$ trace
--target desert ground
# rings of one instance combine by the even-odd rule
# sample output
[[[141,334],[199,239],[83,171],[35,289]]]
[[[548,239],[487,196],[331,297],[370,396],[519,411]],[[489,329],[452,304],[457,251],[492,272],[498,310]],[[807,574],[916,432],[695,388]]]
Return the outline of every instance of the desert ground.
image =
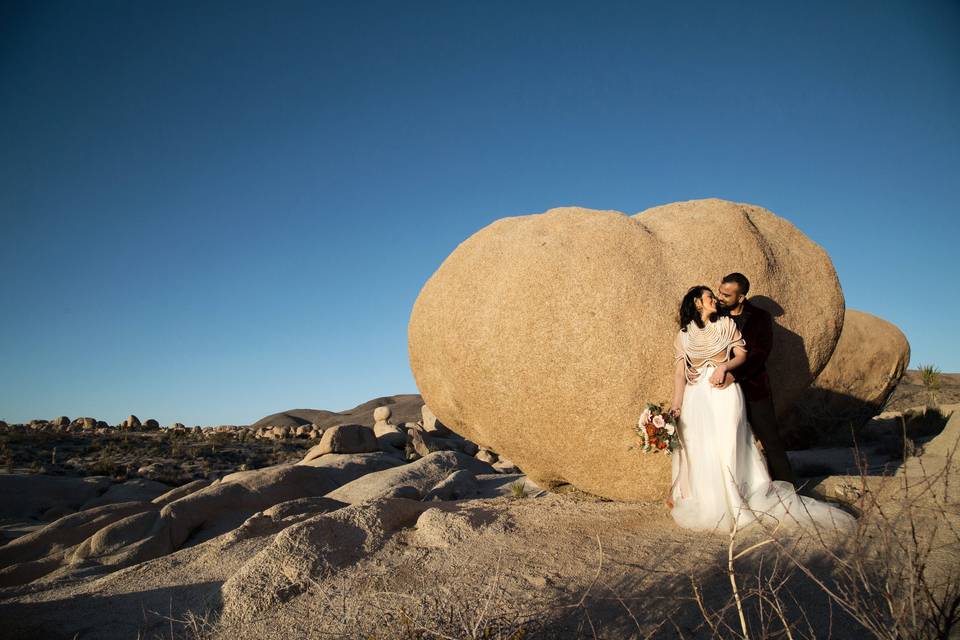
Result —
[[[696,533],[677,528],[662,501],[620,502],[603,499],[567,486],[544,491],[501,456],[452,433],[422,409],[419,395],[381,397],[344,412],[302,409],[272,414],[250,425],[199,429],[65,425],[0,425],[0,519],[0,622],[8,638],[415,638],[934,637],[956,626],[960,605],[957,466],[952,457],[960,437],[960,374],[944,374],[935,408],[916,372],[908,371],[881,413],[862,428],[858,445],[791,451],[805,494],[834,501],[859,516],[857,531],[845,534],[754,528],[728,535]]]

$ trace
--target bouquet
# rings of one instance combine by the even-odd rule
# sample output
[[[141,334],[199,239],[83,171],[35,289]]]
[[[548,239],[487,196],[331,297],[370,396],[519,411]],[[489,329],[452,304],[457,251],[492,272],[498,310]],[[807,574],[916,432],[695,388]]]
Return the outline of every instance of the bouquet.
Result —
[[[636,428],[641,448],[644,453],[661,451],[668,455],[681,447],[675,419],[662,405],[648,403],[645,410],[641,414]]]

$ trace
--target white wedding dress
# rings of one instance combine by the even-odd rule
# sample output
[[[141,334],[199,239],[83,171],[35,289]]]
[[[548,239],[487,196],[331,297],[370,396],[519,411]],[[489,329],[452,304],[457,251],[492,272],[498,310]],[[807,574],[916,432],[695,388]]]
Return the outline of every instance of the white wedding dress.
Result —
[[[723,389],[714,388],[708,380],[715,367],[713,361],[696,368],[699,374],[695,382],[686,384],[682,403],[679,429],[682,446],[673,456],[672,516],[680,527],[699,530],[731,531],[736,521],[738,530],[761,521],[770,526],[830,529],[836,528],[847,529],[855,526],[855,519],[847,512],[820,501],[798,495],[791,483],[772,480],[754,439],[746,417],[744,396],[738,384],[733,384]]]

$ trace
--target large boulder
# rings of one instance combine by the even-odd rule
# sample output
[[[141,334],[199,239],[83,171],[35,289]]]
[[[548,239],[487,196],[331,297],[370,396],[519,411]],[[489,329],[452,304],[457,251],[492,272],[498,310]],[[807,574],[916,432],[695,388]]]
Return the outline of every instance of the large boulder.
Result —
[[[910,360],[910,346],[905,336],[896,326],[885,320],[861,311],[847,309],[841,335],[835,350],[827,365],[813,383],[800,397],[781,422],[781,431],[788,448],[799,448],[820,443],[846,441],[871,418],[879,413],[902,377]]]
[[[422,397],[437,417],[453,431],[511,458],[542,487],[568,483],[613,500],[647,500],[666,495],[670,479],[670,458],[657,454],[643,455],[636,450],[634,428],[645,403],[670,400],[678,303],[689,286],[702,283],[715,287],[724,274],[740,270],[752,280],[751,301],[773,313],[777,325],[769,368],[775,381],[775,402],[785,408],[827,364],[842,327],[844,301],[836,274],[827,254],[787,221],[760,207],[712,199],[660,206],[632,217],[616,212],[571,207],[498,220],[461,243],[424,285],[413,307],[408,330],[410,364]]]

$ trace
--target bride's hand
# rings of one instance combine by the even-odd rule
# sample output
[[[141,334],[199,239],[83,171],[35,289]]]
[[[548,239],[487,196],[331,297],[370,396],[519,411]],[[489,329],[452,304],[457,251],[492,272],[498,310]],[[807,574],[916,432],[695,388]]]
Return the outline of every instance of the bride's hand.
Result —
[[[726,368],[722,365],[715,368],[711,376],[710,377],[709,381],[712,386],[719,386],[723,384],[726,374]]]
[[[676,418],[680,418],[681,411],[680,407],[675,406],[670,409],[669,413],[672,417]]]

